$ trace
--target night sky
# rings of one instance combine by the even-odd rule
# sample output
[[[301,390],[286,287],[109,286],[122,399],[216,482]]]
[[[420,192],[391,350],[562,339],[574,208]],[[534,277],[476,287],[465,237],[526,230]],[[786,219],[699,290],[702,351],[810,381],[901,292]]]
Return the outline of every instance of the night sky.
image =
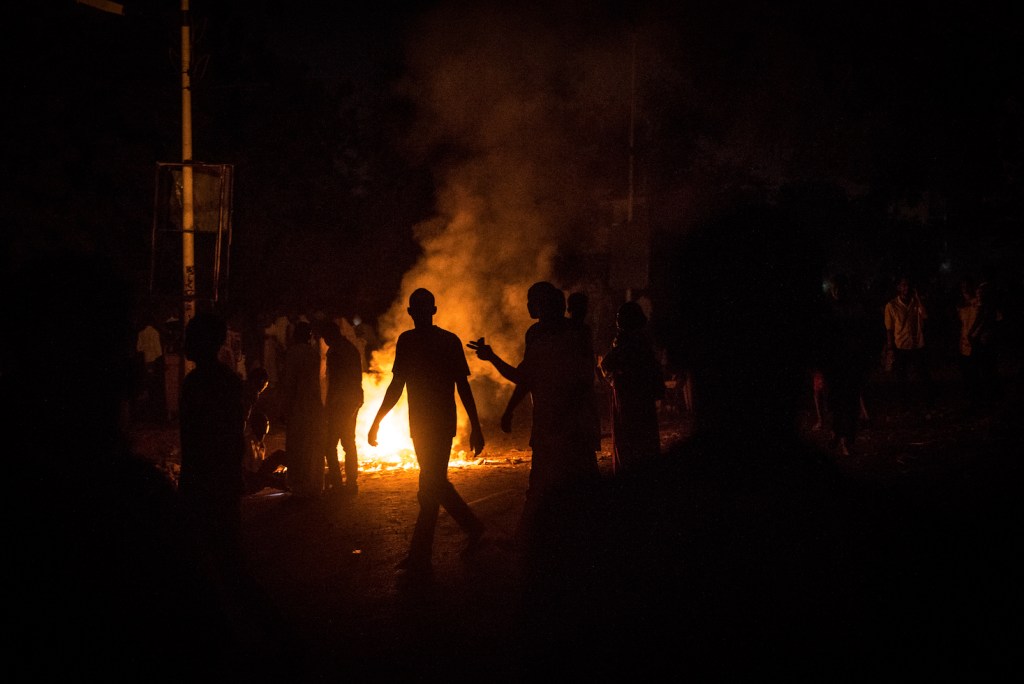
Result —
[[[512,298],[508,289],[547,276],[565,289],[606,287],[615,275],[608,255],[620,250],[621,207],[629,191],[630,104],[635,103],[634,191],[654,249],[647,288],[654,296],[671,287],[662,261],[680,236],[712,219],[740,191],[788,205],[819,230],[821,269],[851,269],[869,286],[885,285],[901,269],[940,286],[967,271],[982,272],[1012,289],[1020,286],[1022,199],[1022,26],[1020,9],[987,4],[679,2],[373,3],[373,9],[198,0],[194,1],[194,159],[234,165],[233,246],[228,300],[236,310],[321,307],[371,317],[382,315],[403,290],[403,276],[457,273],[497,307]],[[126,17],[63,1],[29,3],[13,19],[7,113],[4,253],[5,270],[46,245],[72,244],[111,254],[141,286],[148,281],[155,164],[181,161],[178,3],[125,1]]]

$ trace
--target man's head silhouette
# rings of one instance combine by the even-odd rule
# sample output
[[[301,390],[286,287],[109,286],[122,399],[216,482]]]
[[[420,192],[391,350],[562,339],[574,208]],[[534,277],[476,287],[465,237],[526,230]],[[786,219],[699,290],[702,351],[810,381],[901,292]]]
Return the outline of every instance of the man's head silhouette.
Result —
[[[527,295],[528,310],[532,318],[540,320],[549,320],[564,317],[566,306],[564,292],[548,281],[540,281],[533,284],[529,289]]]
[[[616,320],[617,326],[620,330],[628,332],[636,331],[641,329],[647,324],[647,318],[641,306],[636,301],[630,301],[621,305],[618,310]]]
[[[418,288],[409,296],[409,304],[407,311],[412,318],[417,326],[422,325],[431,325],[433,315],[437,312],[434,295],[428,290],[424,288]]]
[[[567,300],[567,307],[570,318],[583,322],[587,316],[589,304],[589,299],[585,292],[580,291],[571,293]]]
[[[227,327],[225,321],[218,315],[208,312],[200,312],[186,326],[185,351],[186,358],[197,363],[205,363],[216,360],[219,351],[227,338]]]

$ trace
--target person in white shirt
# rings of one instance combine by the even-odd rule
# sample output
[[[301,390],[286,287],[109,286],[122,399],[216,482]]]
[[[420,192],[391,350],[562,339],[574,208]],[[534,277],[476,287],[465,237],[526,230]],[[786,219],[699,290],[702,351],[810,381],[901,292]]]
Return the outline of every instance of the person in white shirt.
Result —
[[[928,316],[927,311],[916,289],[912,287],[909,278],[904,276],[899,279],[896,287],[897,295],[886,304],[884,311],[884,323],[886,331],[887,350],[893,353],[893,371],[900,401],[905,407],[910,400],[912,378],[916,379],[917,385],[926,404],[931,404],[934,400],[933,384],[927,356],[928,350],[925,345],[924,326]]]
[[[162,382],[163,372],[163,349],[160,332],[156,327],[151,316],[147,315],[144,319],[144,326],[137,332],[136,350],[141,362],[142,372],[139,405],[140,417],[147,419],[155,419],[163,414],[162,406],[163,392]]]

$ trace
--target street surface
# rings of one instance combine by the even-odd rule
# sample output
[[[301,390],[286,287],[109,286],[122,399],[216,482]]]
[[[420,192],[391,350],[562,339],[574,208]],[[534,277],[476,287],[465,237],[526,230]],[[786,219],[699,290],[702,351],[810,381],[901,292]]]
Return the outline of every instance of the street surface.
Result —
[[[304,652],[295,670],[310,678],[339,679],[350,673],[372,681],[419,675],[434,678],[446,672],[472,678],[480,667],[479,680],[514,678],[516,659],[529,657],[516,643],[520,577],[508,544],[524,500],[530,465],[527,425],[508,436],[485,422],[488,445],[478,462],[449,469],[451,482],[488,526],[491,542],[468,560],[459,554],[465,539],[456,525],[442,512],[435,539],[433,582],[408,586],[396,576],[395,565],[405,556],[417,511],[417,470],[362,472],[357,496],[328,496],[307,505],[294,502],[287,493],[269,489],[245,498],[243,510],[247,549],[253,575]],[[852,455],[837,462],[847,477],[894,487],[911,483],[930,492],[928,501],[974,501],[980,487],[1016,474],[1016,470],[1001,472],[1005,465],[980,456],[992,440],[1006,434],[1001,406],[985,414],[967,416],[962,410],[953,377],[941,382],[934,409],[904,410],[889,401],[884,383],[874,383],[867,397],[869,420],[864,422]],[[135,449],[173,470],[177,437],[172,426],[135,428]],[[692,426],[684,412],[664,416],[662,440],[665,447],[685,440]],[[828,433],[812,431],[813,409],[806,408],[799,430],[809,443],[827,449]],[[610,438],[606,434],[598,460],[605,475],[610,476]],[[283,438],[279,432],[270,435],[271,444]],[[1018,397],[1019,388],[1012,385],[1011,396]]]

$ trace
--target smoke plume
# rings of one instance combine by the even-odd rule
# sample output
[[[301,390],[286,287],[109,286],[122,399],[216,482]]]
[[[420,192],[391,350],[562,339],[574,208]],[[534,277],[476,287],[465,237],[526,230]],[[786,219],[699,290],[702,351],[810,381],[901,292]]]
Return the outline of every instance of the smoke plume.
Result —
[[[419,109],[419,125],[410,133],[410,151],[436,160],[437,215],[414,229],[423,253],[418,263],[404,276],[400,295],[381,323],[382,337],[390,342],[375,359],[382,371],[390,368],[395,338],[412,324],[405,311],[409,294],[419,286],[435,293],[438,310],[434,323],[457,334],[464,342],[484,336],[498,354],[514,365],[521,359],[524,333],[531,322],[526,309],[526,290],[534,281],[551,280],[563,288],[576,285],[559,281],[554,262],[561,251],[602,248],[600,227],[608,201],[626,191],[630,87],[629,34],[602,30],[597,19],[573,11],[533,12],[520,8],[442,8],[427,16],[411,39],[408,53],[409,73],[402,87]],[[498,415],[508,394],[492,367],[468,353],[481,415]]]

